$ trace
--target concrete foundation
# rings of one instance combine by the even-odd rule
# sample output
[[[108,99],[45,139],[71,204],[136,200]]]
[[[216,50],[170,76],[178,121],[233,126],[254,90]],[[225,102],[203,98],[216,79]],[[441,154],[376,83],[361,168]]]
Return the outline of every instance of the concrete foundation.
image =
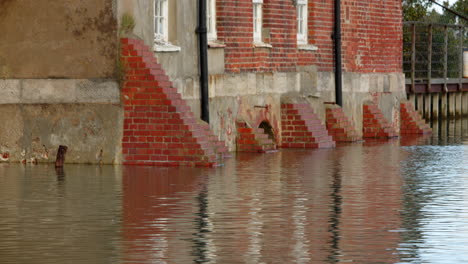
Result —
[[[3,92],[0,102],[0,114],[5,126],[0,132],[0,153],[9,153],[9,161],[28,161],[49,162],[54,161],[56,151],[59,145],[69,146],[66,162],[89,163],[121,163],[121,143],[123,124],[123,110],[120,104],[120,91],[117,82],[109,80],[66,79],[12,79],[0,81],[0,88]],[[236,129],[236,121],[240,120],[246,122],[249,127],[257,128],[263,121],[267,121],[272,127],[276,143],[281,142],[281,102],[295,100],[309,102],[320,120],[325,124],[325,102],[334,102],[334,79],[332,73],[318,72],[312,67],[307,72],[275,73],[210,74],[210,126],[218,138],[225,141],[230,151],[235,151],[237,134]],[[398,102],[405,99],[405,93],[401,91],[403,76],[398,74],[364,74],[344,73],[343,110],[353,123],[359,133],[362,133],[362,104],[368,100],[377,103],[388,121],[398,128]],[[197,117],[200,113],[199,92],[199,84],[197,79],[187,77],[185,81],[175,80],[174,85],[187,101]]]
[[[8,153],[8,162],[54,162],[59,144],[69,146],[66,158],[66,163],[93,163],[116,164],[121,162],[121,148],[123,111],[120,105],[120,94],[117,82],[106,80],[97,81],[89,80],[68,80],[26,79],[22,80],[0,80],[0,90],[4,92],[0,100],[0,120],[2,120],[2,127],[0,131],[0,154]]]
[[[320,120],[325,124],[325,102],[334,102],[334,79],[332,73],[318,72],[313,68],[308,72],[282,73],[248,73],[231,75],[227,74],[220,74],[210,75],[210,125],[220,139],[225,141],[231,151],[235,150],[236,129],[234,129],[236,120],[242,120],[252,127],[257,127],[263,121],[267,120],[272,126],[276,136],[277,143],[281,142],[280,107],[281,102],[295,103],[305,100],[310,103]],[[397,131],[399,127],[399,102],[406,99],[406,93],[402,90],[404,78],[402,74],[366,74],[344,73],[343,110],[351,120],[358,131],[362,134],[362,104],[367,101],[372,101],[378,104],[384,115]],[[199,106],[198,99],[191,99],[191,105],[195,113],[199,112]],[[179,87],[178,91],[187,89]],[[199,87],[196,83],[194,87]]]

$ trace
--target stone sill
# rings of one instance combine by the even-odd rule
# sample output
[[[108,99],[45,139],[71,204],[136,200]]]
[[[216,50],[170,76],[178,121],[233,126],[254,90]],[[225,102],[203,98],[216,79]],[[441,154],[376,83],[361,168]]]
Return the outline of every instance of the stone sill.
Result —
[[[257,42],[252,44],[255,46],[253,47],[258,48],[270,48],[270,49],[274,47],[270,44],[265,43],[261,42]]]
[[[300,50],[311,51],[317,51],[318,49],[318,47],[314,45],[304,44],[298,44],[297,48]]]
[[[170,43],[166,43],[162,44],[156,43],[154,46],[153,50],[156,52],[180,52],[182,47],[176,46]]]
[[[208,47],[211,48],[224,48],[227,46],[224,43],[216,41],[217,40],[211,40],[209,41],[208,42]]]

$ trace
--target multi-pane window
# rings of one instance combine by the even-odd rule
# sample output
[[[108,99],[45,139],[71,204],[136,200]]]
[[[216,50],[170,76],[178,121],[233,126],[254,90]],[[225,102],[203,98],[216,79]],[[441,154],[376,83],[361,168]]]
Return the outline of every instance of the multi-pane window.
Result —
[[[207,29],[208,39],[211,40],[215,40],[217,39],[216,26],[216,0],[208,0],[207,3]]]
[[[263,0],[253,0],[253,32],[254,42],[259,43],[263,42],[262,41],[262,31],[263,17],[262,10]]]
[[[158,42],[168,42],[168,0],[154,0],[154,21],[155,37],[155,41]]]
[[[298,44],[307,44],[307,19],[308,15],[307,6],[307,0],[297,0],[297,40]]]

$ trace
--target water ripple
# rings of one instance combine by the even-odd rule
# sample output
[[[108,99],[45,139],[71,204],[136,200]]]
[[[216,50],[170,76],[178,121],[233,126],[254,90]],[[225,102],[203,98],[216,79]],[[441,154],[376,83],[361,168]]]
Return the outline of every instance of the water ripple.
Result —
[[[351,145],[329,150],[284,150],[270,154],[240,154],[226,161],[225,166],[216,169],[91,166],[68,165],[59,176],[51,165],[29,166],[0,164],[0,255],[1,263],[240,263],[461,263],[468,259],[466,247],[468,243],[468,147],[460,144],[429,145],[423,140],[414,141],[421,145],[413,146],[402,141],[376,142]]]

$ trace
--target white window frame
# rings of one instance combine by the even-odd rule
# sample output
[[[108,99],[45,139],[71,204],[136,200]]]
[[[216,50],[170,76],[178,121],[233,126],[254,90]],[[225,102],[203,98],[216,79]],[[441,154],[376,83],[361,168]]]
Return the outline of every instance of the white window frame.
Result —
[[[177,46],[173,45],[169,42],[169,0],[154,0],[153,7],[153,11],[154,37],[154,51],[159,52],[177,52],[181,50],[181,48]]]
[[[305,45],[308,44],[308,1],[306,0],[297,0],[296,4],[297,18],[296,17],[297,23],[297,43],[301,45]]]
[[[263,18],[263,0],[252,0],[253,4],[253,37],[254,43],[262,43],[262,38]]]
[[[154,4],[153,9],[154,13],[154,26],[155,38],[155,42],[160,44],[164,43],[168,43],[168,36],[169,38],[168,29],[169,29],[168,22],[168,0],[154,0]]]
[[[216,0],[208,0],[207,3],[207,36],[209,41],[213,41],[217,39],[216,22]]]

